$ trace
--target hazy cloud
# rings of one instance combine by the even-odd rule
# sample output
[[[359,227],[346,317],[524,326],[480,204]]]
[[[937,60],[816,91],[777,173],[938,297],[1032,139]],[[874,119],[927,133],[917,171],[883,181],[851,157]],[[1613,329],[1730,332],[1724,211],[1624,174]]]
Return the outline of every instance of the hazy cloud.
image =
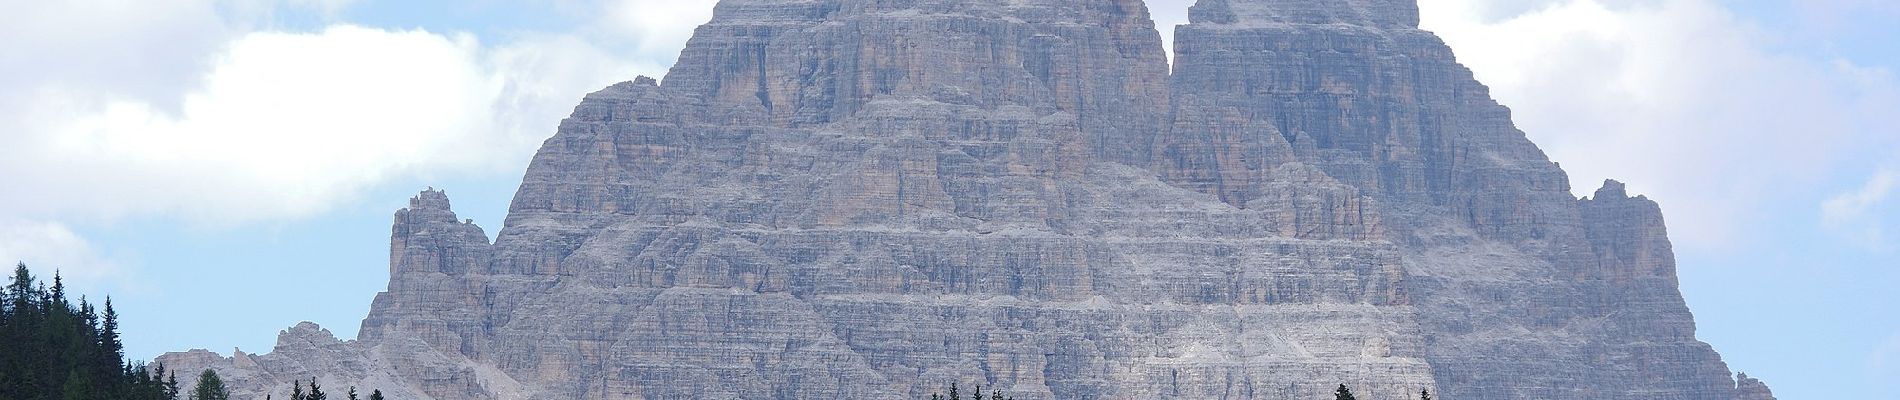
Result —
[[[1900,125],[1886,114],[1900,107],[1895,95],[1900,89],[1887,71],[1840,60],[1820,60],[1768,50],[1772,38],[1709,0],[1552,0],[1533,7],[1503,5],[1517,0],[1422,0],[1425,27],[1441,34],[1501,102],[1516,110],[1516,122],[1583,186],[1578,193],[1594,190],[1587,184],[1614,177],[1662,202],[1671,220],[1672,238],[1687,246],[1726,247],[1751,238],[1733,237],[1733,232],[1764,231],[1751,216],[1772,214],[1792,194],[1817,191],[1831,175],[1885,156],[1881,144],[1900,131]]]
[[[351,1],[175,0],[128,1],[78,0],[67,2],[6,2],[0,9],[0,97],[0,189],[0,261],[24,261],[89,281],[125,283],[131,268],[69,227],[75,224],[109,224],[124,218],[154,218],[192,225],[229,227],[313,217],[350,201],[374,186],[402,178],[449,176],[513,176],[583,94],[638,74],[659,75],[667,61],[645,61],[638,55],[605,50],[579,32],[516,33],[490,44],[463,33],[383,29],[334,23],[315,30],[276,29],[269,19],[308,8],[331,15]]]
[[[9,271],[15,262],[27,263],[41,279],[50,280],[56,271],[70,284],[82,286],[76,292],[88,292],[87,287],[94,288],[110,285],[120,288],[127,288],[134,283],[119,262],[102,256],[98,248],[66,226],[55,223],[24,221],[0,220],[0,262],[4,262]]]
[[[0,185],[19,195],[0,198],[0,206],[15,217],[102,219],[147,215],[215,225],[298,218],[317,214],[373,185],[406,176],[461,173],[507,173],[519,166],[582,94],[640,73],[656,73],[660,66],[617,57],[569,34],[525,35],[497,46],[486,46],[468,35],[334,25],[317,32],[254,31],[235,34],[215,30],[176,35],[209,45],[186,46],[177,53],[149,53],[153,63],[175,67],[155,70],[131,67],[150,63],[116,59],[114,48],[164,48],[135,33],[69,39],[108,49],[38,59],[48,65],[21,66],[16,89],[0,96],[0,126],[10,133],[0,137],[0,169],[33,172],[0,175]],[[145,25],[194,24],[217,19],[207,9],[178,16],[161,15]],[[51,52],[50,40],[6,40],[7,52]],[[96,78],[152,84],[148,87],[86,84]],[[42,34],[56,35],[85,29],[47,29]],[[46,12],[51,17],[80,17]],[[197,55],[190,49],[212,49]]]
[[[1867,388],[1870,393],[1891,393],[1896,390],[1900,390],[1900,332],[1896,332],[1877,347],[1867,359],[1867,370],[1871,376],[1868,382],[1885,382],[1884,387]]]
[[[673,60],[684,46],[696,27],[710,20],[716,0],[609,0],[596,23],[601,30],[634,41],[635,49],[643,58]]]
[[[1834,229],[1856,243],[1875,248],[1885,248],[1888,244],[1885,231],[1881,228],[1886,224],[1880,211],[1884,205],[1900,187],[1900,175],[1893,170],[1882,170],[1876,174],[1857,190],[1840,194],[1823,203],[1821,208],[1823,220],[1829,228]]]

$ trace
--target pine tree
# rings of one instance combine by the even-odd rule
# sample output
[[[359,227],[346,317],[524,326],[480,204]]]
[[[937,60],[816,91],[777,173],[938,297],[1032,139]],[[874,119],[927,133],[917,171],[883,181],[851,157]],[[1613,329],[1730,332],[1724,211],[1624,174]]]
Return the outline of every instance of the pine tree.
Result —
[[[63,302],[65,298],[65,294],[63,282],[60,272],[56,270],[52,288],[50,295],[51,298]]]
[[[1428,389],[1422,389],[1420,395],[1422,400],[1432,400],[1433,398],[1430,393]]]
[[[322,392],[314,376],[309,386],[309,391],[304,400],[327,400],[327,396]]]
[[[956,382],[952,382],[949,388],[948,399],[953,400],[961,400],[958,387]]]
[[[230,395],[220,376],[212,370],[206,369],[200,374],[198,383],[190,396],[191,400],[230,400]]]
[[[164,371],[162,363],[158,371],[166,373],[166,379],[163,390],[164,392],[164,399],[169,400],[176,400],[179,392],[180,391],[178,382],[176,378],[175,371]]]
[[[347,400],[359,400],[357,392],[355,386],[350,386],[348,389],[346,397],[347,397]]]
[[[384,396],[379,389],[373,390],[369,397],[369,400],[385,400]]]
[[[303,388],[302,384],[300,380],[293,380],[293,391],[291,394],[291,400],[307,400]]]
[[[92,372],[100,384],[100,389],[107,393],[126,393],[125,388],[118,384],[123,379],[114,379],[129,375],[129,369],[124,363],[123,345],[118,330],[118,315],[109,296],[106,298],[102,318],[96,331],[95,345],[91,355],[94,359],[89,363],[93,368]]]
[[[1356,400],[1351,392],[1346,385],[1341,384],[1335,391],[1335,400]]]

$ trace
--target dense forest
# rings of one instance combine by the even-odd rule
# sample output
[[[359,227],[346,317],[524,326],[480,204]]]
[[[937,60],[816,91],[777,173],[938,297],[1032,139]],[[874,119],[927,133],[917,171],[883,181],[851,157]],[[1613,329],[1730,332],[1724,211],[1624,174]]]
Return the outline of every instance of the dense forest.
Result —
[[[76,302],[69,299],[63,280],[56,272],[49,286],[34,276],[25,264],[18,264],[8,285],[0,288],[0,400],[178,400],[181,393],[174,371],[167,371],[163,365],[148,365],[126,361],[118,327],[118,314],[109,298],[98,307],[83,297]],[[210,369],[199,374],[199,385],[185,394],[188,400],[227,400],[231,397],[219,376]],[[296,400],[326,400],[326,396],[313,378],[306,393],[301,383],[297,384],[292,398]],[[352,386],[344,398],[357,400],[356,390]],[[372,391],[369,399],[383,400],[381,391]]]
[[[0,353],[0,399],[37,400],[98,399],[175,399],[179,392],[174,374],[158,366],[148,367],[140,363],[126,363],[118,330],[118,315],[109,298],[98,306],[82,297],[76,303],[68,298],[62,279],[55,273],[50,286],[34,277],[24,263],[18,264],[9,284],[0,289]]]

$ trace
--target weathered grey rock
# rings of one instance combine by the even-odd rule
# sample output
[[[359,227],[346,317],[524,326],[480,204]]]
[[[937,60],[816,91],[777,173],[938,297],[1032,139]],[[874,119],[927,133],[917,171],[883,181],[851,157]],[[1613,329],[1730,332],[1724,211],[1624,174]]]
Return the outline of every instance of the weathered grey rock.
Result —
[[[923,398],[949,381],[982,382],[1022,399],[1321,398],[1343,382],[1367,399],[1405,399],[1428,387],[1448,398],[1513,399],[1639,398],[1754,399],[1766,386],[1734,379],[1709,346],[1694,339],[1694,324],[1675,287],[1673,262],[1658,206],[1612,183],[1591,200],[1573,198],[1565,175],[1531,144],[1438,39],[1417,27],[1417,6],[1409,0],[1205,0],[1177,32],[1177,60],[1171,77],[1145,6],[1133,0],[726,0],[697,32],[663,83],[644,77],[589,94],[535,155],[496,242],[452,212],[445,193],[425,190],[394,218],[389,290],[377,296],[357,341],[339,341],[312,325],[292,328],[268,356],[173,353],[159,359],[176,368],[225,370],[242,394],[287,390],[290,380],[317,377],[328,387],[372,386],[410,398],[461,399],[745,398]]]
[[[1757,379],[1749,377],[1743,373],[1737,373],[1736,379],[1738,395],[1737,399],[1742,400],[1776,400],[1769,388],[1761,381]]]

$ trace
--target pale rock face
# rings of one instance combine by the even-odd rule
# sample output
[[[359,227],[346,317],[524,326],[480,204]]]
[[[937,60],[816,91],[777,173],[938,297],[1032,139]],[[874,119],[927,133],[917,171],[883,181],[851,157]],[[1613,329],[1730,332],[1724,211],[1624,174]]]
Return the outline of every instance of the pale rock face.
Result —
[[[1020,399],[1321,398],[1343,382],[1368,399],[1408,399],[1427,387],[1447,398],[1502,399],[1656,398],[1750,400],[1767,389],[1751,378],[1736,382],[1714,352],[1694,338],[1694,323],[1675,288],[1673,259],[1657,205],[1610,184],[1593,199],[1575,200],[1563,172],[1509,123],[1509,116],[1431,34],[1417,29],[1417,6],[1409,0],[1205,0],[1178,31],[1173,76],[1143,3],[1129,0],[725,0],[690,42],[663,84],[645,76],[589,94],[532,161],[496,242],[454,215],[445,193],[425,190],[394,218],[389,291],[377,295],[358,341],[339,341],[314,325],[293,328],[264,356],[173,353],[158,360],[180,369],[220,369],[243,394],[287,392],[290,380],[317,377],[329,388],[357,385],[417,399],[924,398],[950,381],[982,382]]]
[[[1739,372],[1736,377],[1738,395],[1737,400],[1776,400],[1769,388],[1761,381],[1757,379],[1749,377],[1745,374]]]

